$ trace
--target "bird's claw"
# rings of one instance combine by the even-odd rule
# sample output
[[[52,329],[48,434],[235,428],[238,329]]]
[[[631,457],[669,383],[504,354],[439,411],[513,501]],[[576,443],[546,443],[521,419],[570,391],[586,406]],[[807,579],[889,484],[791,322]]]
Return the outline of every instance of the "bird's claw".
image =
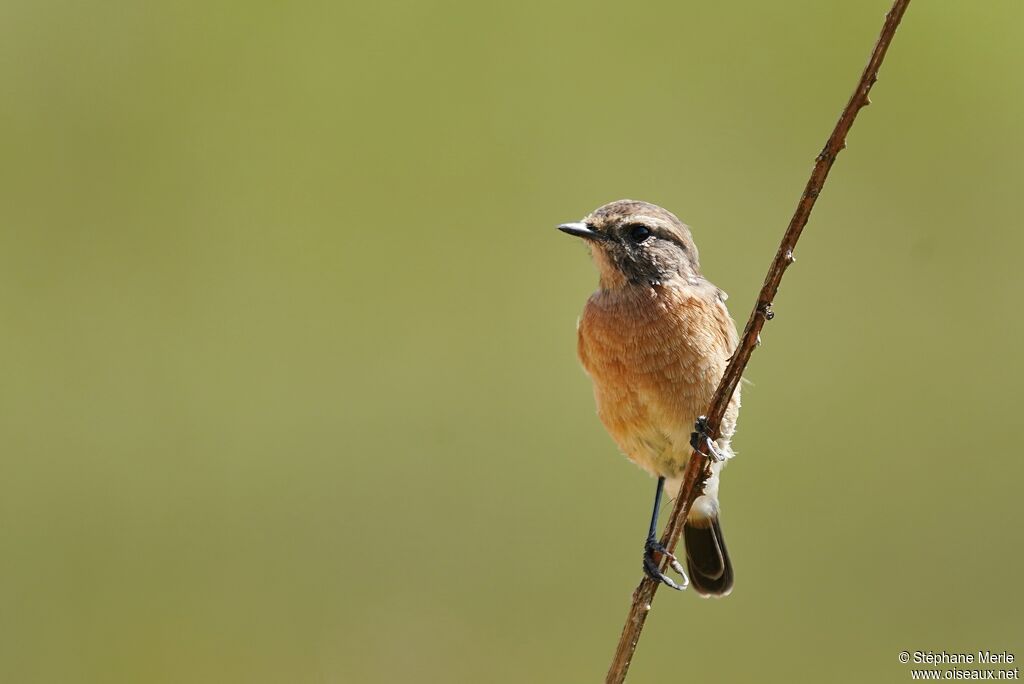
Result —
[[[653,580],[664,584],[673,589],[681,591],[687,588],[689,581],[688,577],[684,569],[673,554],[669,553],[667,549],[655,538],[651,537],[647,539],[644,550],[643,567],[645,574]],[[678,583],[661,571],[659,562],[655,558],[656,553],[661,555],[668,559],[670,567],[682,577],[682,584]]]
[[[719,451],[715,443],[708,434],[709,428],[708,421],[705,416],[699,416],[695,424],[695,431],[691,433],[690,445],[696,451],[707,454],[713,461],[721,463],[725,461],[727,457]],[[701,445],[706,446],[707,451],[705,452]]]

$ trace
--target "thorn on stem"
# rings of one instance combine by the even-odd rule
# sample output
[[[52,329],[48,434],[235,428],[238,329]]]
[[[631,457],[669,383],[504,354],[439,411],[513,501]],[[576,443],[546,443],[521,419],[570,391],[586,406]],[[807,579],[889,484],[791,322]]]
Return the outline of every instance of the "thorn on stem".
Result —
[[[702,489],[701,494],[706,494],[707,481],[712,477],[714,473],[712,465],[715,459],[709,458],[706,463],[705,468],[703,472],[705,479],[701,489]]]

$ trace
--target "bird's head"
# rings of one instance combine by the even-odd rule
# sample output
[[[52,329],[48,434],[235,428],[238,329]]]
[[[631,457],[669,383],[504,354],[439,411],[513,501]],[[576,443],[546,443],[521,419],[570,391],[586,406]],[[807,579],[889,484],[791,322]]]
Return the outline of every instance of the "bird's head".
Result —
[[[689,230],[674,214],[656,205],[636,200],[619,200],[600,207],[579,222],[563,224],[557,227],[565,233],[584,239],[589,245],[600,273],[602,287],[609,289],[631,284],[642,285],[658,285],[681,277],[685,283],[700,277],[698,254]]]

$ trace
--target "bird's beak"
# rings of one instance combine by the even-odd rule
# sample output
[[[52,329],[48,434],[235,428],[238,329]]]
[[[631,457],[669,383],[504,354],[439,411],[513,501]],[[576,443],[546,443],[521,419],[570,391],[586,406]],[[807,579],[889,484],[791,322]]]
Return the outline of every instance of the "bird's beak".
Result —
[[[605,239],[605,235],[594,230],[582,222],[575,222],[573,223],[567,223],[559,225],[558,229],[570,235],[590,240],[600,241]]]

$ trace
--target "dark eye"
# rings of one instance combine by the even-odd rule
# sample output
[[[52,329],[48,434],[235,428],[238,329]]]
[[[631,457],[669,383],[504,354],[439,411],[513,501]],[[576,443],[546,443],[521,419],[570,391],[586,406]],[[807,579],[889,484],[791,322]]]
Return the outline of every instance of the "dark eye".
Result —
[[[650,237],[651,233],[650,229],[645,226],[637,223],[636,225],[630,226],[627,233],[629,237],[633,242],[642,243]]]

